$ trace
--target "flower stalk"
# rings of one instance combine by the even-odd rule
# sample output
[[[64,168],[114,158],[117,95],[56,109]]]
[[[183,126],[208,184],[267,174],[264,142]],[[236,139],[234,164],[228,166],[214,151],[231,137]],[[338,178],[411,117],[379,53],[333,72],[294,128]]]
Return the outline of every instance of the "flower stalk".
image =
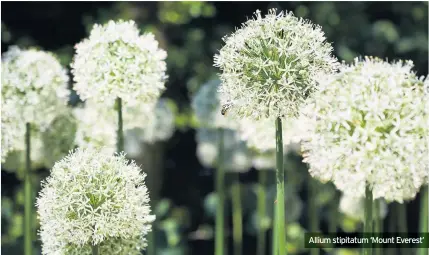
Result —
[[[30,138],[31,136],[30,123],[26,123],[25,141],[26,147],[26,158],[25,165],[26,171],[25,170],[24,190],[24,197],[25,201],[24,214],[24,255],[30,255],[33,253],[32,244],[32,209],[33,205],[32,200],[32,196],[31,173],[31,162],[30,153],[31,149]]]
[[[276,198],[277,200],[276,206],[278,221],[276,227],[278,228],[277,232],[279,255],[286,255],[286,239],[285,226],[286,228],[285,219],[285,200],[284,196],[285,188],[284,179],[283,156],[283,150],[282,127],[282,122],[280,118],[281,117],[277,117],[275,124],[276,128],[276,163],[277,169],[276,173],[277,177],[277,194]]]
[[[278,205],[276,203],[272,206],[274,206],[273,224],[272,231],[272,255],[277,255],[279,254],[278,241],[278,237],[277,239],[278,233],[278,227],[277,229],[278,221],[278,214],[277,207]]]
[[[259,184],[257,196],[257,203],[258,223],[259,223],[258,227],[257,244],[257,255],[265,255],[266,237],[266,227],[264,226],[263,221],[265,221],[266,215],[266,198],[265,187],[267,179],[267,171],[265,170],[260,170],[259,173]]]
[[[124,149],[124,142],[123,125],[122,106],[122,102],[121,98],[118,97],[116,100],[116,104],[118,115],[118,119],[117,138],[117,151],[118,153],[123,151]]]
[[[91,245],[92,253],[92,255],[99,255],[99,245],[98,244],[96,245]]]
[[[373,206],[374,210],[373,214],[375,218],[374,219],[374,233],[376,233],[378,234],[382,232],[382,218],[380,214],[380,206],[381,200],[374,200],[373,202]],[[382,246],[379,244],[375,244],[374,254],[376,255],[380,255],[383,254],[382,251]]]
[[[219,135],[218,148],[218,164],[216,173],[216,177],[215,182],[216,192],[218,196],[218,204],[216,212],[215,231],[215,255],[223,255],[224,251],[224,180],[225,170],[223,165],[224,149],[224,144],[223,137],[224,131],[221,127],[218,130]]]
[[[237,173],[233,173],[234,177],[233,176],[234,180],[232,187],[232,199],[233,221],[233,243],[234,255],[241,255],[242,253],[242,245],[243,225],[242,227],[243,214],[241,200],[241,192],[239,178],[239,174]]]
[[[428,232],[428,228],[429,224],[428,220],[429,216],[428,213],[429,206],[428,201],[429,200],[428,193],[428,186],[424,186],[421,191],[420,204],[421,205],[420,212],[420,218],[419,223],[420,229],[420,233]],[[418,250],[418,255],[429,255],[429,248],[421,248],[419,249]]]
[[[366,185],[365,192],[365,202],[364,223],[364,234],[367,235],[371,234],[373,231],[373,216],[372,218],[373,210],[373,198],[372,191],[368,185]],[[363,250],[363,255],[372,255],[372,247],[364,247]]]
[[[315,180],[314,180],[309,176],[307,183],[308,187],[308,200],[309,204],[308,211],[308,216],[309,228],[310,232],[314,233],[318,231],[319,225],[319,221],[316,202],[316,198],[317,192]],[[310,250],[310,254],[313,255],[318,255],[319,253],[319,248],[313,248],[311,249]]]
[[[397,203],[399,204],[396,204],[396,209],[398,213],[398,231],[402,233],[406,233],[408,232],[407,227],[407,218],[406,205],[405,203],[401,204]]]

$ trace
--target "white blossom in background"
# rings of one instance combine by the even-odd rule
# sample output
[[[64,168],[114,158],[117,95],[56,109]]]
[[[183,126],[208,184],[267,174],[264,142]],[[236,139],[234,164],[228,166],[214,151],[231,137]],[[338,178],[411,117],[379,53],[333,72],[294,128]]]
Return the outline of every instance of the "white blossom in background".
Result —
[[[14,108],[14,112],[19,120],[18,122],[25,127],[25,123],[30,123],[41,129],[46,129],[49,125],[51,121],[55,118],[57,107],[66,105],[68,101],[69,91],[67,87],[68,78],[66,71],[52,53],[32,49],[22,50],[16,46],[12,46],[6,53],[2,54],[1,89],[2,108]]]
[[[237,134],[234,130],[224,129],[223,132],[224,158],[222,164],[226,171],[244,172],[250,169],[252,165],[252,161],[251,154],[246,145],[245,142],[241,141]],[[201,128],[197,130],[196,138],[197,142],[197,157],[202,164],[207,167],[217,167],[219,140],[219,129],[209,129]]]
[[[77,126],[77,122],[71,108],[68,107],[58,108],[58,114],[52,122],[49,128],[41,132],[41,140],[43,144],[43,160],[46,167],[51,168],[55,162],[59,160],[68,154],[70,150],[74,149]]]
[[[42,184],[42,189],[37,199],[37,206],[40,223],[40,235],[42,243],[42,254],[88,254],[89,245],[100,245],[101,254],[139,254],[139,250],[146,246],[146,236],[151,230],[151,225],[156,216],[150,214],[149,197],[147,188],[144,182],[146,176],[136,164],[127,160],[124,154],[112,154],[107,150],[84,149],[78,149],[73,151],[66,157],[55,164],[51,171],[51,175]],[[126,247],[120,246],[126,243]]]
[[[268,117],[297,117],[301,106],[316,88],[319,75],[335,72],[338,66],[336,58],[332,55],[333,47],[327,42],[321,27],[301,18],[295,17],[292,12],[281,12],[276,15],[276,9],[271,9],[267,15],[263,18],[260,11],[256,11],[254,19],[250,19],[231,35],[224,38],[225,45],[214,58],[214,65],[221,70],[220,78],[222,82],[219,90],[221,105],[228,105],[230,117],[257,119]]]
[[[3,163],[5,162],[9,152],[16,150],[20,143],[24,141],[25,137],[25,125],[21,122],[19,117],[17,114],[16,108],[9,104],[2,104],[1,109],[1,162]]]
[[[218,91],[221,83],[219,79],[215,79],[203,84],[195,94],[192,99],[191,105],[198,121],[201,126],[205,128],[222,128],[237,129],[237,122],[229,117],[228,110],[229,110],[227,106],[223,107],[220,102],[219,95]]]
[[[152,33],[146,33],[141,35],[139,29],[134,21],[110,21],[104,25],[95,24],[92,29],[88,38],[79,43],[75,46],[76,52],[73,63],[71,65],[75,83],[74,87],[81,99],[85,100],[89,99],[100,102],[105,102],[112,105],[116,98],[121,98],[125,105],[132,106],[144,104],[147,108],[153,108],[161,94],[165,90],[166,70],[166,61],[167,53],[163,50],[159,48],[159,44]]]
[[[429,149],[426,139],[429,130],[428,121],[428,115],[425,109],[424,87],[422,78],[418,78],[412,70],[413,66],[411,61],[389,63],[375,58],[367,57],[361,60],[357,59],[353,64],[343,66],[337,75],[324,78],[321,82],[320,88],[314,97],[314,101],[303,111],[308,117],[308,130],[303,133],[307,136],[301,146],[304,152],[304,161],[310,164],[310,174],[323,182],[332,181],[338,189],[349,195],[364,196],[366,184],[372,189],[374,199],[383,198],[387,201],[396,201],[401,203],[405,200],[414,198],[421,186],[428,182]]]
[[[243,119],[238,121],[239,123],[237,131],[241,139],[247,142],[247,145],[252,149],[260,152],[264,152],[271,151],[276,149],[276,139],[275,118],[264,118],[256,121],[251,119]],[[287,152],[292,144],[300,142],[302,130],[302,124],[299,119],[293,119],[284,122],[282,126],[282,134],[284,149],[284,153],[288,153]]]
[[[252,163],[255,168],[259,170],[274,170],[276,167],[276,154],[275,150],[270,150],[272,151],[269,151],[261,153],[255,153],[252,158]]]
[[[364,220],[364,216],[365,206],[364,207],[365,198],[363,197],[356,197],[352,195],[350,195],[342,194],[339,205],[339,211],[341,212],[349,217],[363,221]],[[386,202],[382,200],[377,202],[380,203],[379,212],[378,218],[383,219],[386,217],[387,213],[387,206]],[[373,217],[375,218],[378,216],[374,214],[373,213]]]
[[[175,128],[175,117],[174,113],[171,108],[170,108],[166,99],[160,99],[157,104],[153,112],[145,126],[142,130],[142,137],[141,139],[145,142],[153,144],[155,142],[168,140],[173,135]]]
[[[75,143],[78,147],[87,148],[97,148],[104,147],[112,153],[116,151],[116,143],[117,121],[116,113],[112,107],[107,107],[90,101],[86,101],[84,106],[75,108],[73,113],[77,121],[77,127],[75,139]],[[129,124],[126,121],[125,124]]]

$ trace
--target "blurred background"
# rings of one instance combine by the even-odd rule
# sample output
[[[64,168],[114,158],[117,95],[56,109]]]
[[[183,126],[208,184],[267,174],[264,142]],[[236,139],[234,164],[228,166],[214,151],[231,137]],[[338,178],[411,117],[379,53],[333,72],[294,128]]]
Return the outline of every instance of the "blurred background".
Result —
[[[73,46],[87,36],[94,23],[104,23],[112,19],[135,20],[142,31],[153,32],[163,49],[167,50],[168,79],[163,97],[171,99],[175,120],[176,131],[170,139],[152,144],[143,144],[143,152],[133,158],[143,163],[150,179],[148,184],[153,193],[154,209],[157,216],[155,240],[157,254],[171,255],[190,254],[213,254],[213,232],[216,198],[213,192],[214,169],[203,166],[197,158],[195,132],[198,127],[189,101],[201,85],[215,78],[217,70],[213,66],[213,55],[222,47],[222,37],[241,25],[258,9],[265,13],[270,7],[292,11],[297,16],[307,18],[322,26],[339,59],[348,62],[360,55],[370,55],[390,59],[412,59],[419,75],[428,75],[428,2],[224,2],[196,2],[2,2],[1,51],[5,52],[10,45],[25,47],[33,46],[56,53],[64,66],[69,66],[74,53]],[[23,191],[22,186],[22,173],[2,165],[1,178],[1,250],[3,254],[22,254]],[[306,253],[302,236],[308,224],[306,213],[307,188],[302,183],[307,177],[307,169],[299,154],[292,151],[286,158],[287,182],[296,185],[288,215],[293,215],[288,225],[289,249],[292,253]],[[243,255],[254,255],[256,248],[255,211],[255,186],[258,174],[255,168],[239,175],[242,186],[241,195],[244,213]],[[321,216],[321,229],[327,231],[327,224],[323,217],[329,202],[336,194],[332,186],[320,184],[320,191],[317,196],[318,210]],[[407,227],[410,232],[418,232],[418,221],[419,195],[415,200],[407,203]],[[360,221],[341,214],[338,219],[339,231],[351,232],[360,230]],[[42,166],[33,173],[35,186],[49,174],[49,170]],[[227,242],[231,247],[231,210],[228,204],[231,198],[227,196]],[[385,231],[392,227],[388,220],[394,216],[391,204],[384,222]],[[267,192],[267,203],[272,205],[274,201],[274,192]],[[71,105],[80,104],[79,99],[74,93],[71,99]],[[340,254],[356,254],[357,251],[345,250]],[[36,243],[36,254],[40,254],[40,243]],[[274,170],[269,177],[274,181]],[[269,254],[269,241],[266,254]]]

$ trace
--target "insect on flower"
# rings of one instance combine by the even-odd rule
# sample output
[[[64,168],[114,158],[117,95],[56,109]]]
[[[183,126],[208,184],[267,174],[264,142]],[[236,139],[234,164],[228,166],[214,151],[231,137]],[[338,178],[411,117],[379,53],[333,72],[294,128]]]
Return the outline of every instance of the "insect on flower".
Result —
[[[221,112],[221,114],[225,116],[228,110],[232,105],[232,103],[229,103],[222,105]]]

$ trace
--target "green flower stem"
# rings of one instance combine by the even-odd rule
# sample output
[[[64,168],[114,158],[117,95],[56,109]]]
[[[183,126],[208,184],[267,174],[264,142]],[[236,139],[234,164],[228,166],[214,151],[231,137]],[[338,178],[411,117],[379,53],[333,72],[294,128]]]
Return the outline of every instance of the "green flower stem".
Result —
[[[372,191],[367,184],[365,191],[365,202],[364,223],[364,233],[367,234],[371,234],[373,231],[373,221],[372,212],[373,198]],[[363,255],[372,255],[372,247],[364,247],[363,250]]]
[[[373,203],[374,212],[373,210],[374,220],[374,233],[381,233],[382,231],[382,225],[381,227],[382,220],[380,217],[380,205],[381,201],[379,200],[374,200]],[[376,249],[374,249],[374,254],[377,255],[381,255],[382,253],[382,246],[377,244],[375,244]]]
[[[216,211],[215,230],[215,255],[224,255],[224,237],[225,239],[224,230],[224,188],[225,190],[224,184],[224,180],[225,170],[223,166],[224,148],[224,135],[223,129],[219,129],[218,132],[219,135],[218,154],[216,177],[215,182],[216,192],[218,196],[218,203]]]
[[[407,227],[407,218],[406,205],[405,203],[401,204],[397,203],[396,205],[398,220],[398,231],[402,233],[406,233],[408,232]]]
[[[99,255],[99,245],[91,245],[92,253],[92,255]]]
[[[279,255],[287,255],[286,244],[286,234],[285,230],[286,226],[285,221],[285,200],[284,196],[285,190],[284,178],[283,159],[283,151],[282,128],[282,123],[280,118],[278,117],[275,122],[276,130],[276,149],[277,181],[277,210],[278,222],[276,227],[278,228],[278,241]]]
[[[330,211],[329,216],[330,218],[328,228],[329,233],[335,234],[337,233],[338,215],[339,198],[339,194],[335,189],[334,199],[331,201],[330,206]]]
[[[31,164],[30,151],[31,147],[30,140],[31,133],[30,127],[30,123],[26,123],[26,132],[25,137],[26,151],[26,155],[25,168],[26,166],[24,181],[24,223],[24,255],[30,255],[33,253],[32,244],[32,236],[33,238],[32,229],[32,216],[33,203],[31,177]]]
[[[319,228],[319,219],[318,215],[316,201],[317,189],[316,185],[318,184],[309,176],[308,177],[307,183],[308,187],[308,197],[307,199],[309,204],[308,211],[308,215],[309,231],[313,233],[317,232]],[[318,255],[319,253],[319,248],[311,248],[310,250],[310,254],[313,255]]]
[[[429,205],[428,202],[429,199],[428,194],[428,186],[424,186],[426,187],[422,187],[420,201],[420,206],[421,204],[420,211],[420,217],[419,224],[420,230],[419,228],[420,233],[429,232],[428,229],[429,224],[428,217],[429,219],[428,210]],[[429,255],[429,248],[421,248],[419,249],[418,250],[418,255]]]
[[[277,205],[276,203],[272,206],[274,206],[273,224],[272,231],[272,255],[278,255],[279,251],[278,246],[278,237],[277,239],[278,233],[278,227],[277,229],[278,221],[278,216]]]
[[[148,240],[147,253],[144,254],[151,255],[155,255],[156,246],[155,239],[155,235],[154,231],[155,231],[154,227],[156,226],[152,225],[152,232],[151,230],[148,234]]]
[[[233,239],[234,255],[241,255],[242,253],[242,240],[243,228],[242,224],[243,216],[241,200],[241,195],[239,178],[239,174],[237,173],[233,173],[234,177],[234,180],[231,191],[232,191],[232,199],[233,221]]]
[[[265,189],[267,178],[267,170],[260,170],[259,173],[259,183],[257,197],[257,206],[258,222],[257,247],[257,255],[265,255],[266,237],[266,227],[261,222],[265,221],[266,215],[266,196]]]
[[[118,120],[117,139],[117,151],[118,153],[123,151],[124,149],[124,144],[123,125],[122,106],[122,102],[121,98],[118,97],[116,100],[116,104],[118,115]]]

